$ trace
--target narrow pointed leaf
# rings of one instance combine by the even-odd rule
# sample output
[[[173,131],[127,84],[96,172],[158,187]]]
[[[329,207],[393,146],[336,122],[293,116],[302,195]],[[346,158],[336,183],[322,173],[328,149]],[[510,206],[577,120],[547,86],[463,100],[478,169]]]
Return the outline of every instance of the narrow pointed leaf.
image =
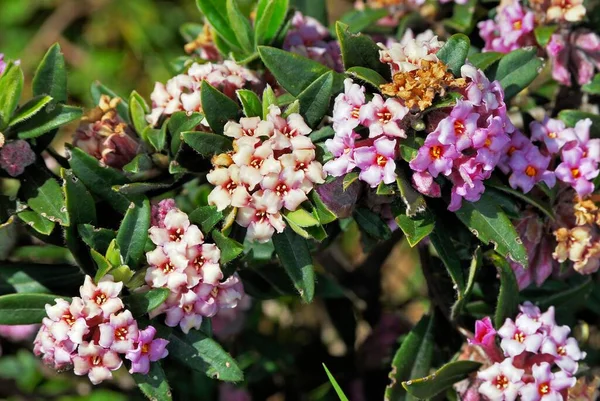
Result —
[[[20,67],[10,62],[5,69],[4,73],[0,77],[0,129],[4,129],[8,124],[13,114],[17,107],[22,91],[24,83],[24,76]]]
[[[494,319],[495,327],[499,327],[502,326],[507,318],[511,318],[515,316],[518,310],[519,300],[515,294],[518,294],[519,288],[516,277],[509,263],[498,254],[493,254],[489,257],[496,267],[500,278],[500,289]]]
[[[41,111],[31,118],[13,126],[12,129],[18,133],[18,137],[22,139],[28,139],[35,138],[54,130],[62,126],[78,119],[83,115],[82,109],[77,107],[69,106],[58,104],[51,110],[47,108]]]
[[[277,33],[284,21],[288,11],[289,4],[289,0],[261,0],[257,9],[255,28],[255,41],[257,45],[270,44],[275,38]]]
[[[157,308],[165,302],[171,292],[168,288],[156,288],[149,291],[141,293],[135,293],[126,298],[125,300],[130,309],[135,316],[141,316]]]
[[[262,117],[262,104],[257,94],[249,90],[240,89],[236,92],[239,100],[242,105],[243,110],[246,117]]]
[[[55,295],[45,294],[9,294],[0,296],[0,324],[5,325],[17,325],[36,324],[41,323],[42,319],[47,316],[45,308],[45,304],[54,304],[56,298],[64,298]]]
[[[202,13],[219,36],[223,40],[235,51],[241,50],[241,48],[232,25],[228,17],[226,8],[223,0],[196,0],[196,4]]]
[[[290,229],[286,229],[281,233],[273,235],[273,243],[275,247],[275,251],[283,266],[303,300],[308,303],[313,300],[315,288],[315,274],[312,259],[307,241],[294,232]]]
[[[232,239],[227,237],[217,230],[212,231],[212,237],[215,242],[221,253],[220,262],[222,265],[226,264],[240,256],[244,250],[244,246],[238,242]]]
[[[328,110],[333,87],[333,72],[329,72],[321,76],[301,93],[297,96],[300,103],[300,114],[304,117],[307,124],[311,127],[316,127],[322,120]]]
[[[150,371],[146,374],[140,374],[136,373],[131,375],[143,394],[151,401],[168,401],[172,400],[171,392],[167,380],[166,376],[159,362],[152,362],[150,365]]]
[[[381,62],[379,53],[380,49],[374,41],[368,36],[361,34],[354,34],[349,31],[349,26],[341,22],[337,22],[336,27],[337,36],[340,44],[344,66],[346,70],[355,67],[361,67],[371,69],[383,77],[389,79],[391,78],[391,72],[389,66]]]
[[[183,141],[202,156],[209,159],[214,155],[226,152],[232,149],[232,142],[230,138],[225,136],[206,132],[183,132],[182,137]]]
[[[470,361],[455,361],[445,365],[429,376],[408,381],[403,382],[402,385],[410,394],[418,399],[430,399],[442,392],[447,390],[454,384],[467,378],[469,374],[477,370],[481,367],[481,363]]]
[[[329,380],[333,387],[340,400],[341,401],[348,401],[348,399],[339,385],[336,380],[330,372],[329,370],[323,362],[323,366],[325,370]]]
[[[204,113],[209,125],[215,133],[220,135],[223,134],[223,129],[225,125],[229,120],[233,120],[237,121],[240,110],[236,103],[221,92],[214,88],[207,82],[203,80],[201,88],[201,100]]]
[[[436,54],[440,60],[444,62],[454,74],[456,76],[460,76],[460,70],[466,60],[470,47],[470,40],[465,34],[455,34],[450,37],[443,46]]]
[[[11,127],[15,125],[26,121],[34,116],[41,111],[44,107],[50,103],[53,99],[49,96],[42,95],[34,98],[29,101],[22,106],[18,108],[11,120],[9,124]]]
[[[60,45],[56,42],[48,51],[39,65],[35,74],[32,84],[33,88],[33,92],[35,96],[46,95],[50,96],[58,102],[63,103],[67,102],[67,75],[64,57],[61,51]]]
[[[144,250],[147,239],[147,234],[150,224],[151,207],[148,199],[144,199],[143,201],[131,204],[124,218],[118,231],[116,239],[122,256],[125,263],[132,268],[136,268],[144,254]]]
[[[240,12],[237,2],[239,0],[226,0],[226,7],[227,15],[231,27],[235,27],[234,34],[242,49],[248,54],[252,53],[254,49],[254,32],[247,18]]]

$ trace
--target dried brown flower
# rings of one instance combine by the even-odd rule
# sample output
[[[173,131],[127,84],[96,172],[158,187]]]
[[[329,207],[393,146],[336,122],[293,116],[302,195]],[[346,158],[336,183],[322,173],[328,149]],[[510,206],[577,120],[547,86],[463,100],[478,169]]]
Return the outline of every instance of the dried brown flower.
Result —
[[[464,87],[466,83],[464,78],[455,78],[452,73],[448,71],[447,67],[442,61],[435,61],[421,60],[421,68],[407,72],[399,72],[394,74],[392,83],[381,85],[382,93],[388,96],[394,96],[404,100],[406,106],[412,109],[423,110],[432,105],[434,98],[438,95],[443,96],[448,88],[457,88]]]
[[[583,200],[576,196],[574,207],[573,205],[576,224],[579,226],[587,224],[593,224],[598,217],[598,208],[594,202],[589,199]]]

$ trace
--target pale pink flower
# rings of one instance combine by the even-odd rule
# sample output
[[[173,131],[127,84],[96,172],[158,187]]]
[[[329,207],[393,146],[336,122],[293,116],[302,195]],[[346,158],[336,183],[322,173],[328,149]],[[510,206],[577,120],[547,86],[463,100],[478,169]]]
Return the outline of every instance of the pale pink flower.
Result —
[[[196,225],[191,225],[188,216],[183,212],[178,209],[173,209],[166,214],[164,221],[165,228],[153,227],[149,228],[149,234],[150,238],[154,244],[161,246],[171,242],[182,242],[189,246],[197,245],[203,243],[203,235],[200,230]]]
[[[267,120],[273,124],[274,129],[272,139],[272,146],[274,150],[293,149],[310,149],[314,148],[311,140],[305,136],[312,132],[311,128],[308,126],[301,115],[297,113],[292,113],[286,118],[282,118],[280,108],[274,105],[270,105]]]
[[[288,154],[282,155],[279,160],[284,170],[284,174],[289,174],[294,175],[295,179],[301,180],[303,190],[308,193],[313,188],[314,184],[321,184],[325,181],[326,175],[321,164],[315,160],[315,149],[300,149]]]
[[[571,330],[568,326],[559,326],[555,325],[551,330],[548,337],[545,338],[539,351],[545,354],[550,354],[556,358],[554,362],[564,371],[571,375],[575,374],[578,368],[578,361],[585,359],[586,353],[581,351],[576,339],[568,336]]]
[[[248,228],[247,239],[251,241],[266,242],[271,238],[275,231],[282,232],[285,227],[285,224],[279,211],[282,205],[282,200],[273,192],[269,190],[265,191],[261,190],[256,192],[252,196],[252,202],[249,206],[240,209],[236,217],[236,221],[242,226]]]
[[[80,287],[80,294],[85,304],[84,312],[90,318],[100,315],[105,318],[109,318],[111,314],[115,313],[124,308],[122,300],[118,297],[124,284],[121,282],[114,282],[113,277],[107,274],[98,284],[94,284],[90,276],[86,276],[83,286]]]
[[[396,98],[389,98],[385,100],[378,94],[375,94],[370,102],[364,105],[360,110],[360,118],[362,125],[369,128],[369,137],[374,138],[384,135],[391,137],[406,138],[406,134],[404,130],[401,126],[404,118],[409,112],[408,108],[403,105]]]
[[[233,121],[229,121],[225,124],[224,131],[224,135],[237,139],[238,139],[244,136],[255,137],[271,136],[273,131],[273,123],[269,121],[264,121],[259,117],[253,117],[247,118],[243,117],[237,122]]]
[[[525,371],[514,367],[512,359],[506,359],[501,363],[495,363],[487,369],[477,373],[477,377],[484,382],[479,386],[479,392],[491,401],[515,401],[524,383],[522,379]]]
[[[389,49],[379,42],[380,52],[380,61],[389,64],[393,75],[398,72],[409,72],[420,68],[422,60],[437,62],[438,58],[436,55],[437,51],[443,46],[444,42],[438,41],[437,36],[429,37],[419,37],[410,40],[407,40],[402,43],[394,43]]]
[[[137,323],[129,310],[125,310],[118,314],[112,314],[108,322],[99,325],[100,336],[97,343],[103,347],[119,353],[125,353],[133,349],[134,343],[137,339],[138,335],[138,328]]]
[[[264,176],[270,173],[279,173],[281,170],[281,164],[274,158],[274,149],[271,142],[267,141],[262,144],[258,138],[247,138],[247,141],[237,140],[238,147],[232,158],[236,165],[240,166],[240,179],[247,187],[251,192],[259,184]]]
[[[230,206],[237,207],[242,207],[247,205],[250,197],[248,189],[248,184],[241,179],[241,168],[237,165],[230,165],[228,168],[221,167],[211,170],[206,177],[208,182],[215,186],[208,197],[208,204],[216,206],[220,212]],[[257,181],[257,178],[252,180]]]
[[[200,313],[197,294],[191,290],[185,290],[180,296],[178,304],[167,309],[165,323],[170,327],[175,327],[179,325],[182,331],[187,334],[192,328],[199,329],[201,325],[203,317]]]
[[[199,245],[192,247],[188,247],[186,254],[188,264],[185,270],[185,273],[187,277],[187,283],[190,288],[195,286],[200,282],[216,285],[223,277],[219,261],[221,253],[217,245],[204,243],[206,244]]]
[[[352,171],[356,167],[356,163],[354,159],[355,141],[360,136],[354,132],[350,135],[337,135],[333,138],[327,139],[325,143],[327,148],[335,157],[335,158],[327,162],[323,167],[324,172],[335,177],[339,177]]]
[[[85,306],[82,299],[75,297],[70,303],[63,299],[57,298],[55,305],[46,304],[45,309],[49,319],[53,322],[49,327],[50,332],[56,341],[60,342],[68,339],[77,344],[81,344],[83,336],[89,332],[89,329],[86,321],[87,315],[84,311]]]
[[[117,370],[123,363],[116,352],[105,349],[99,345],[91,343],[84,343],[79,346],[78,353],[73,359],[74,373],[80,376],[87,375],[92,383],[96,385],[105,380],[112,378],[112,371]]]
[[[388,184],[395,182],[396,178],[395,170],[396,166],[394,160],[396,152],[396,140],[391,140],[384,137],[375,140],[372,146],[368,146],[357,148],[354,153],[354,158],[357,165],[361,170],[359,178],[367,183],[372,187],[377,187],[381,182]]]
[[[164,248],[159,246],[146,254],[148,264],[150,265],[145,274],[145,281],[153,288],[157,288],[166,287],[175,290],[187,282],[187,277],[184,271],[188,264],[188,260],[185,255],[185,249],[177,249],[164,250],[171,247]]]
[[[47,365],[55,368],[57,370],[67,369],[72,363],[73,352],[77,349],[77,345],[70,340],[69,339],[59,342],[52,336],[49,329],[53,323],[49,318],[43,318],[42,325],[34,341],[34,354],[37,356],[42,356],[43,362]]]
[[[269,190],[276,194],[280,199],[283,206],[288,210],[293,211],[297,209],[301,203],[308,199],[306,194],[302,188],[301,189],[302,182],[299,177],[284,170],[281,174],[269,174],[264,177],[261,184],[264,191]]]
[[[441,190],[440,185],[436,183],[431,175],[427,170],[422,172],[414,172],[412,176],[412,182],[414,187],[421,193],[428,196],[433,197],[441,197]]]
[[[565,372],[561,371],[552,374],[550,363],[542,362],[541,364],[532,366],[533,377],[535,381],[527,384],[520,389],[521,401],[560,401],[565,399],[566,391],[569,388],[574,386],[576,382],[576,378],[568,376]]]
[[[499,336],[502,338],[501,342],[501,346],[503,350],[508,356],[513,357],[517,356],[526,351],[536,353],[539,349],[543,340],[544,336],[538,333],[538,329],[541,327],[541,323],[531,319],[525,315],[520,315],[516,322],[508,318],[503,325],[498,331]]]
[[[176,207],[175,201],[172,197],[161,201],[156,204],[152,204],[151,215],[151,226],[157,226],[160,228],[165,228],[164,224],[164,220],[168,212]]]
[[[335,99],[333,113],[333,128],[337,136],[351,136],[353,131],[360,123],[360,116],[361,108],[366,104],[365,95],[365,87],[354,83],[349,77],[344,82],[344,93],[339,94]]]

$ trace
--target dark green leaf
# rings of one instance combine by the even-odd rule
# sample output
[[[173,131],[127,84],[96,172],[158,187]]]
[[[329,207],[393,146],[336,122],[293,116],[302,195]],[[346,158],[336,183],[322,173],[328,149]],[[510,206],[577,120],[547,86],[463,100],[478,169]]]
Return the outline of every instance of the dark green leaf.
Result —
[[[430,399],[449,388],[456,383],[467,378],[469,374],[477,370],[481,367],[481,363],[470,361],[455,361],[445,365],[431,375],[421,378],[403,382],[402,385],[409,393],[418,399]]]
[[[262,117],[262,104],[257,94],[249,90],[241,89],[236,92],[239,100],[242,105],[243,110],[246,117]]]
[[[135,91],[130,94],[129,105],[130,116],[133,126],[136,132],[141,135],[144,130],[148,125],[148,123],[146,120],[146,115],[150,113],[150,109],[145,100]]]
[[[135,316],[141,316],[157,308],[164,303],[171,293],[170,289],[166,288],[156,288],[149,291],[141,293],[137,292],[129,296],[125,300],[130,309]]]
[[[67,75],[64,57],[61,51],[60,45],[56,42],[48,51],[41,62],[38,67],[32,83],[34,96],[46,95],[50,96],[58,102],[63,103],[67,102]]]
[[[391,231],[387,224],[382,220],[380,216],[368,209],[363,207],[360,207],[355,209],[353,216],[361,230],[374,238],[384,240],[391,238]]]
[[[329,72],[321,76],[301,93],[297,96],[300,103],[300,114],[304,117],[307,124],[311,127],[316,127],[321,121],[327,112],[328,110],[333,87],[333,72]]]
[[[134,380],[144,395],[151,401],[168,401],[172,399],[168,382],[164,372],[159,361],[150,364],[150,371],[146,374],[131,374]]]
[[[310,195],[312,201],[315,207],[315,210],[321,224],[328,224],[338,219],[334,212],[329,209],[325,204],[321,198],[317,191],[312,191]]]
[[[212,237],[215,242],[221,253],[220,262],[223,265],[237,258],[244,250],[244,246],[238,242],[232,239],[227,237],[217,230],[212,231]]]
[[[17,109],[11,120],[9,124],[11,127],[15,125],[23,122],[33,117],[39,112],[49,103],[53,100],[50,96],[43,96],[38,96],[32,99]]]
[[[418,244],[421,240],[429,235],[434,230],[434,222],[433,217],[429,211],[426,211],[411,217],[403,213],[395,216],[395,220],[404,233],[409,244],[412,247]]]
[[[465,63],[470,47],[470,40],[465,34],[454,34],[448,39],[444,45],[436,54],[440,60],[444,62],[453,73],[456,76],[460,76],[460,69]]]
[[[207,82],[203,80],[201,88],[201,100],[204,113],[209,125],[215,134],[223,134],[223,129],[226,123],[230,120],[237,120],[240,111],[238,105],[224,94],[213,87]]]
[[[236,34],[231,23],[228,18],[226,6],[225,8],[222,0],[196,0],[197,6],[216,32],[226,43],[232,50],[236,51],[241,50],[240,44],[237,39]]]
[[[84,184],[78,179],[75,176],[71,170],[61,169],[61,177],[63,180],[63,190],[66,202],[67,212],[69,216],[70,224],[75,226],[81,224],[96,224],[96,209],[94,199],[88,191]]]
[[[451,316],[454,321],[457,318],[461,312],[465,304],[469,299],[475,283],[475,278],[478,271],[482,264],[481,250],[478,246],[473,256],[469,271],[468,279],[464,290],[458,288],[457,295],[457,301],[453,306],[451,310]]]
[[[504,89],[505,93],[505,100],[507,101],[516,95],[530,84],[538,75],[545,62],[537,56],[537,48],[525,47],[527,48],[518,49],[511,52],[502,57],[496,67],[495,71],[490,71],[489,76],[490,80],[498,80]]]
[[[255,42],[257,45],[270,44],[275,38],[280,28],[285,20],[289,5],[289,0],[261,0],[257,8],[255,28]]]
[[[456,213],[457,217],[468,227],[471,232],[481,240],[485,244],[493,243],[495,250],[505,257],[509,257],[526,268],[528,265],[527,253],[514,227],[509,219],[498,205],[496,199],[489,192],[484,192],[480,200],[474,203],[470,202],[463,202],[462,206]]]
[[[308,303],[311,302],[314,296],[315,284],[315,274],[312,259],[307,241],[289,229],[285,229],[283,233],[278,233],[273,236],[273,243],[275,247],[275,251],[288,275],[304,301]]]
[[[416,191],[403,170],[397,170],[397,178],[396,183],[400,192],[401,198],[406,207],[406,213],[410,218],[425,210],[427,206],[423,195]]]
[[[147,233],[150,226],[151,207],[148,198],[136,204],[132,202],[124,218],[118,231],[116,239],[124,261],[130,268],[136,268],[144,254],[144,250],[147,238]]]
[[[64,226],[69,226],[69,217],[67,213],[65,202],[61,188],[56,179],[48,172],[42,169],[36,173],[32,169],[27,169],[23,175],[21,175],[22,183],[21,189],[25,199],[27,199],[27,203],[31,209],[38,213],[43,217],[56,222]]]
[[[375,89],[379,90],[380,86],[387,83],[386,79],[382,77],[379,73],[369,68],[361,67],[352,67],[347,69],[346,73],[356,80],[360,80],[365,82],[369,84],[375,88]]]
[[[341,401],[348,401],[348,399],[339,385],[333,376],[328,369],[324,363],[323,366],[325,370],[329,380],[333,387],[340,400]]]
[[[373,24],[383,18],[389,15],[389,10],[384,7],[376,9],[366,8],[363,10],[355,10],[345,14],[341,17],[340,21],[349,26],[349,31],[353,33],[363,32],[364,31]]]
[[[47,264],[9,263],[3,263],[0,267],[0,294],[15,293],[68,293],[79,288],[84,278],[79,268],[73,265],[61,264],[55,264],[51,265]]]
[[[225,136],[206,132],[185,132],[181,134],[184,142],[186,143],[202,156],[209,159],[214,155],[226,152],[232,149],[232,142],[230,138]]]
[[[535,207],[543,213],[552,220],[556,219],[555,218],[554,213],[551,207],[547,202],[532,195],[528,194],[523,194],[521,191],[515,190],[503,184],[498,180],[493,178],[489,180],[485,184],[501,191],[512,195],[526,202]]]
[[[105,253],[108,247],[112,240],[116,238],[116,233],[112,230],[107,229],[103,228],[97,228],[91,225],[87,224],[83,224],[78,226],[78,231],[79,235],[84,242],[91,248],[101,253]]]
[[[224,218],[222,212],[218,211],[215,206],[202,206],[193,211],[189,216],[190,221],[195,224],[200,225],[202,232],[207,233],[211,232],[214,227]]]
[[[499,255],[494,253],[489,255],[492,262],[497,268],[500,279],[500,289],[494,319],[495,327],[501,327],[507,318],[512,318],[517,314],[519,301],[518,296],[514,296],[519,293],[519,287],[513,270],[507,260]]]
[[[451,231],[442,218],[438,217],[436,220],[434,230],[430,233],[429,238],[439,257],[446,267],[447,271],[459,293],[463,293],[465,289],[465,281],[460,259],[451,238]]]
[[[557,308],[567,305],[574,300],[580,300],[586,302],[594,286],[592,279],[586,279],[579,284],[574,286],[571,286],[567,289],[553,293],[550,295],[545,296],[539,301],[535,303],[544,310],[554,305]]]
[[[484,52],[480,53],[476,53],[468,56],[469,61],[477,68],[485,71],[489,67],[502,58],[505,54],[498,52]]]
[[[55,223],[43,217],[39,214],[33,211],[26,210],[17,214],[18,217],[26,224],[31,227],[38,232],[43,235],[50,235],[55,227]]]
[[[45,304],[54,304],[56,298],[63,298],[55,295],[43,294],[35,294],[30,293],[26,294],[12,294],[0,296],[0,324],[5,325],[17,325],[36,324],[41,323],[42,319],[47,316],[45,308]]]
[[[82,109],[76,107],[57,104],[52,110],[48,107],[31,118],[19,124],[14,125],[11,130],[18,132],[18,138],[25,139],[35,138],[58,128],[80,118],[83,113]]]
[[[463,4],[454,3],[453,8],[452,18],[444,21],[444,24],[453,29],[457,31],[462,32],[466,34],[470,34],[474,26],[474,13],[476,8],[477,0],[470,0]]]
[[[168,121],[167,126],[168,130],[171,134],[172,139],[171,142],[171,152],[174,156],[178,152],[181,142],[180,133],[188,131],[195,131],[196,129],[204,118],[203,114],[195,112],[188,116],[186,112],[182,111],[172,114]]]
[[[352,34],[349,30],[349,26],[341,22],[336,22],[336,31],[340,44],[345,69],[349,69],[353,67],[362,67],[370,69],[374,71],[383,77],[389,79],[391,78],[391,72],[389,65],[381,63],[379,53],[380,49],[374,41],[368,36],[361,34]]]
[[[386,387],[384,401],[402,401],[408,398],[405,390],[400,384],[404,381],[414,378],[421,377],[427,374],[429,370],[433,355],[434,339],[433,340],[434,321],[434,317],[425,315],[406,337],[395,355],[392,362],[392,370],[389,375],[392,382]]]
[[[248,54],[254,52],[254,32],[248,19],[240,11],[236,0],[226,0],[226,9],[229,22],[231,27],[236,27],[233,30],[235,36],[242,49]],[[220,7],[224,7],[221,4]]]

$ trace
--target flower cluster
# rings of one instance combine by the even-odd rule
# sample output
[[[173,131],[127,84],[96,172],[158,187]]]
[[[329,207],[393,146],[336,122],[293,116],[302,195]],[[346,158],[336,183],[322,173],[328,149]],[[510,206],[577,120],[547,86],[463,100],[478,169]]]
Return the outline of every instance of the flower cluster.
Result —
[[[22,174],[27,166],[31,165],[35,162],[36,156],[28,142],[24,140],[13,140],[3,144],[4,138],[0,132],[0,167],[8,173],[12,177],[16,177]]]
[[[234,138],[233,153],[218,156],[213,160],[215,167],[207,176],[207,180],[215,186],[208,198],[209,203],[221,210],[231,206],[239,209],[236,218],[237,223],[248,229],[246,238],[251,241],[267,242],[275,232],[282,232],[285,227],[281,210],[295,211],[307,198],[307,194],[313,189],[314,184],[324,183],[323,166],[315,160],[315,146],[308,135],[312,131],[300,114],[292,113],[285,119],[277,106],[271,105],[266,120],[259,117],[241,118],[239,122],[229,121],[224,128],[224,135]]]
[[[483,21],[478,24],[480,36],[484,39],[485,43],[483,51],[492,51],[506,53],[526,46],[535,44],[535,38],[533,33],[535,26],[535,16],[533,12],[524,8],[518,0],[499,7],[496,17],[492,20],[487,20]]]
[[[433,179],[441,175],[446,176],[453,184],[449,210],[454,211],[460,208],[463,198],[472,202],[479,200],[484,190],[483,181],[491,176],[492,172],[501,161],[501,157],[508,147],[510,140],[509,134],[515,131],[506,113],[506,106],[503,99],[504,93],[498,81],[490,82],[481,71],[470,65],[466,65],[461,68],[461,74],[467,84],[461,92],[463,98],[458,100],[446,116],[439,121],[436,127],[426,138],[423,146],[419,148],[417,155],[409,164],[413,172],[413,184],[421,193],[438,198],[441,194],[440,186]]]
[[[315,19],[304,15],[300,12],[296,11],[291,21],[291,26],[285,38],[283,48],[288,51],[298,54],[316,61],[331,68],[336,71],[343,72],[343,66],[341,58],[341,52],[339,44],[336,40],[329,40],[330,34],[328,29]]]
[[[221,63],[192,64],[186,74],[180,74],[172,78],[165,84],[157,82],[151,95],[152,105],[152,112],[147,116],[147,120],[151,125],[156,125],[162,116],[168,116],[178,111],[195,112],[202,112],[200,93],[201,84],[204,80],[228,96],[234,99],[236,90],[253,85],[258,85],[262,82],[254,73],[230,60],[226,60]]]
[[[567,390],[575,385],[576,381],[574,376],[578,368],[578,361],[583,360],[586,354],[580,350],[576,339],[569,336],[571,329],[567,326],[558,326],[555,320],[553,306],[543,313],[533,304],[527,302],[520,307],[521,312],[515,320],[507,319],[497,332],[492,325],[489,317],[477,322],[475,334],[470,343],[481,347],[494,365],[478,373],[478,379],[482,381],[478,392],[491,400],[515,400],[519,395],[522,401],[557,400],[567,400]],[[500,340],[500,347],[495,343],[498,336]]]
[[[82,118],[79,126],[74,136],[73,145],[81,149],[90,155],[101,161],[103,165],[120,169],[132,160],[141,151],[141,145],[134,139],[133,134],[127,124],[119,116],[117,112],[117,107],[121,100],[120,98],[111,98],[106,95],[102,95],[98,106],[90,111],[86,116]]]
[[[155,338],[156,330],[151,326],[141,331],[129,310],[125,309],[122,301],[119,297],[123,282],[114,282],[111,276],[106,276],[96,285],[88,275],[80,289],[80,297],[74,297],[70,303],[57,297],[55,305],[46,305],[47,317],[43,319],[42,325],[34,342],[34,353],[42,358],[44,362],[58,370],[64,370],[72,366],[76,375],[87,375],[94,385],[112,377],[112,372],[122,366],[121,354],[131,361],[131,373],[148,374],[150,363],[166,357],[168,353],[166,349],[167,340]]]
[[[555,80],[564,85],[570,86],[575,80],[580,86],[591,82],[595,72],[600,69],[600,38],[596,33],[584,28],[580,28],[573,31],[560,31],[552,35],[546,49],[552,63],[552,75]]]
[[[150,288],[167,288],[172,292],[165,302],[150,313],[151,317],[166,313],[165,323],[171,327],[179,326],[185,334],[192,328],[199,329],[203,318],[214,316],[221,309],[235,308],[244,294],[242,283],[235,274],[223,281],[223,274],[219,263],[220,251],[216,245],[204,242],[204,236],[198,227],[190,223],[188,216],[180,210],[173,207],[161,218],[161,211],[153,211],[153,215],[158,217],[159,221],[149,229],[150,239],[157,247],[146,254],[149,267],[146,272],[145,281]],[[168,208],[168,203],[158,204],[157,209]]]
[[[350,79],[345,79],[345,91],[336,98],[333,113],[333,126],[335,137],[326,141],[326,146],[335,158],[324,165],[324,172],[335,177],[344,175],[357,167],[360,169],[359,179],[366,182],[372,187],[376,187],[381,183],[389,184],[394,182],[396,178],[396,166],[394,161],[397,151],[397,139],[406,138],[405,128],[403,120],[409,111],[398,99],[390,98],[385,100],[380,94],[375,94],[371,101],[367,102],[365,96],[365,88],[355,83]],[[364,139],[356,132],[360,130],[368,130],[368,138]]]

